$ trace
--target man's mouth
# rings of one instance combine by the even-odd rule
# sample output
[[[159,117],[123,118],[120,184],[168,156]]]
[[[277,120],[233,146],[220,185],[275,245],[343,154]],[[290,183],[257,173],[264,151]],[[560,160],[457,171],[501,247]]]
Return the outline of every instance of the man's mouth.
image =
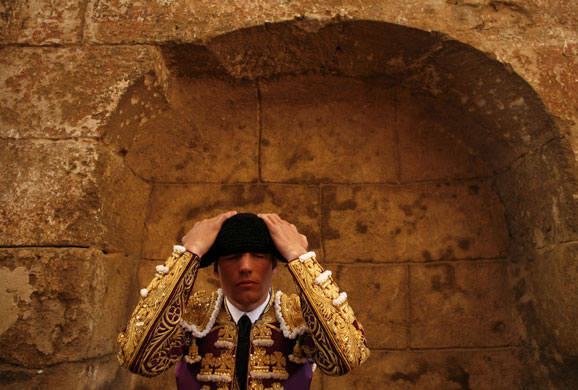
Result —
[[[247,287],[258,284],[255,281],[249,280],[241,280],[235,285],[238,287]]]

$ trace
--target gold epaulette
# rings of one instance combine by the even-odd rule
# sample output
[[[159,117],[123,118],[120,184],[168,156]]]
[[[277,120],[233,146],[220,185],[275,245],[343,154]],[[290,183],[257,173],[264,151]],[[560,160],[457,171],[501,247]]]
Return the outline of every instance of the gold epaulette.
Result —
[[[199,291],[194,293],[190,298],[186,306],[182,317],[183,321],[183,327],[192,332],[195,337],[204,337],[212,327],[222,304],[223,294],[221,289],[212,292],[206,291]]]
[[[292,339],[302,334],[307,331],[307,325],[302,315],[300,297],[296,294],[289,295],[285,294],[278,290],[275,295],[275,311],[277,319],[285,336]]]

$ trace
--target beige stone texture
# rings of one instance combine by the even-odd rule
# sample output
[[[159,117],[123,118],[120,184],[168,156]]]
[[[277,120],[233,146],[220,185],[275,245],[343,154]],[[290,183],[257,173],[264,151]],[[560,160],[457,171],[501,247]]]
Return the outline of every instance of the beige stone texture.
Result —
[[[296,225],[308,238],[310,249],[319,252],[320,245],[319,228],[319,192],[317,187],[311,186],[245,184],[227,185],[197,184],[199,185],[155,185],[152,194],[150,214],[146,222],[143,257],[147,259],[165,259],[172,249],[172,245],[180,243],[181,239],[196,221],[232,210],[259,213],[275,212]]]
[[[578,355],[578,335],[576,331],[576,324],[578,324],[578,246],[575,242],[555,248],[541,251],[528,264],[528,279],[535,299],[534,306],[536,310],[537,317],[546,324],[548,332],[554,336],[560,349],[565,353],[574,356]]]
[[[38,44],[74,44],[82,41],[84,11],[86,7],[86,2],[80,1],[59,0],[53,1],[39,0],[25,1],[9,0],[2,3],[2,18],[0,22],[0,40],[5,43]]]
[[[19,388],[174,388],[174,377],[169,373],[157,380],[128,383],[129,374],[116,365],[112,343],[133,305],[138,289],[194,221],[235,207],[241,211],[277,211],[298,225],[347,291],[374,347],[369,362],[344,378],[317,377],[314,389],[357,388],[430,389],[558,389],[578,387],[576,360],[576,233],[576,166],[578,123],[578,2],[554,0],[502,1],[480,0],[241,1],[237,2],[166,0],[52,2],[10,0],[0,6],[0,167],[0,253],[7,259],[0,263],[1,348],[0,387]],[[215,287],[210,270],[202,270],[197,287]],[[285,290],[293,284],[284,270],[275,283]],[[375,300],[388,308],[387,314],[374,312]],[[514,308],[524,317],[525,328],[521,330]],[[122,255],[146,259],[135,265]],[[517,278],[510,288],[507,270]],[[92,295],[80,294],[93,283]],[[346,272],[354,267],[363,279]],[[516,345],[525,346],[520,358]]]
[[[552,95],[550,108],[557,114],[569,114],[575,118],[577,113],[576,107],[570,106],[570,113],[559,109],[566,107],[563,91],[567,86],[558,75],[570,74],[575,64],[572,59],[559,61],[555,75],[545,77],[540,74],[549,74],[551,54],[570,57],[568,48],[576,44],[578,7],[571,2],[560,2],[556,0],[498,3],[487,0],[479,1],[431,1],[426,3],[401,1],[372,1],[364,0],[353,3],[332,0],[292,2],[245,2],[232,4],[203,1],[193,3],[180,1],[167,3],[163,0],[157,0],[152,2],[134,2],[130,4],[107,2],[89,2],[86,13],[85,30],[85,39],[91,42],[110,43],[147,42],[206,42],[220,35],[250,27],[293,20],[314,20],[313,24],[305,22],[298,30],[310,30],[321,29],[322,25],[336,20],[364,20],[389,23],[427,31],[436,31],[463,42],[483,52],[493,53],[502,63],[509,64],[542,95]],[[570,96],[575,97],[578,89],[570,88]],[[555,47],[554,52],[543,48]],[[400,37],[397,41],[407,41]],[[412,31],[407,32],[413,38]]]
[[[428,183],[400,186],[362,185],[348,186],[324,186],[322,197],[323,222],[321,227],[327,261],[349,263],[358,261],[373,262],[426,261],[445,259],[486,258],[503,257],[507,252],[508,239],[503,208],[490,183],[482,180],[456,183]]]
[[[356,317],[363,327],[370,349],[406,349],[409,345],[408,335],[409,319],[408,273],[407,265],[390,265],[328,264],[326,268],[332,271],[332,276],[342,291],[347,293],[349,303],[356,313]]]
[[[303,76],[298,78],[289,77],[260,84],[262,107],[262,175],[265,182],[394,182],[396,178],[394,147],[394,127],[393,90],[386,88],[381,88],[358,80],[316,76]]]
[[[0,294],[0,302],[3,314],[0,326],[0,348],[4,362],[26,367],[45,367],[57,363],[78,361],[115,353],[117,349],[116,336],[126,323],[129,313],[127,298],[132,282],[134,262],[121,255],[106,255],[97,250],[74,248],[29,248],[13,249],[0,249],[0,278],[3,282]]]
[[[116,389],[126,388],[129,382],[129,372],[119,367],[115,356],[107,356],[105,357],[78,362],[54,365],[44,368],[29,369],[16,366],[0,365],[0,382],[5,390],[55,389],[66,390],[76,390],[80,389],[87,390]]]
[[[258,95],[256,86],[252,83],[230,80],[229,82],[212,78],[196,79],[182,78],[171,83],[172,87],[168,92],[170,105],[165,98],[165,93],[153,75],[148,75],[136,83],[122,99],[117,111],[108,125],[105,139],[120,153],[125,155],[127,165],[140,177],[157,182],[252,182],[258,180],[258,145],[259,139],[258,108]]]
[[[366,363],[349,374],[341,377],[327,377],[323,378],[324,389],[341,389],[345,390],[362,389],[379,389],[402,390],[426,389],[431,390],[462,390],[466,389],[485,390],[506,390],[521,389],[524,377],[523,369],[520,364],[517,351],[513,349],[497,349],[484,351],[454,351],[450,350],[442,351],[373,351],[369,359]]]
[[[153,68],[152,57],[149,49],[145,47],[48,47],[44,48],[8,46],[1,48],[0,71],[0,138],[48,138],[97,137],[102,134],[103,126],[116,108],[119,100],[131,83],[140,76]]]
[[[59,142],[45,141],[0,141],[0,162],[5,172],[0,178],[0,233],[0,246],[85,246],[94,245],[110,251],[123,251],[137,255],[140,250],[141,234],[150,188],[123,166],[122,160],[95,142],[89,141],[80,142],[66,141]]]
[[[508,283],[508,264],[504,262],[459,262],[454,263],[411,265],[409,273],[409,285],[411,310],[410,329],[410,347],[415,348],[465,347],[499,347],[517,345],[520,332],[518,319],[515,314],[513,306],[514,298]]]
[[[526,156],[509,170],[497,177],[496,184],[506,207],[508,223],[516,249],[525,248],[542,248],[546,245],[574,240],[578,237],[577,193],[578,187],[574,171],[575,162],[567,138],[553,140],[534,152]]]
[[[409,182],[440,179],[454,179],[490,176],[492,172],[491,168],[484,165],[483,161],[469,142],[465,144],[466,134],[471,131],[482,130],[478,128],[468,128],[471,124],[464,121],[453,122],[439,118],[447,115],[446,107],[439,107],[431,102],[431,98],[413,96],[403,89],[399,89],[397,95],[396,121],[398,130],[400,167],[400,182]]]

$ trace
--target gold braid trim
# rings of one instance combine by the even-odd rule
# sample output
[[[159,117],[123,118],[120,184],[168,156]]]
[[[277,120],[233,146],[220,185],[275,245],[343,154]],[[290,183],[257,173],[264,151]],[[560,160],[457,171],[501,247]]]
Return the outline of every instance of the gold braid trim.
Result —
[[[167,260],[164,267],[157,268],[157,274],[146,289],[141,290],[141,299],[133,313],[125,331],[119,334],[118,339],[120,350],[117,356],[121,365],[138,374],[145,376],[155,376],[166,370],[180,358],[180,354],[171,353],[171,350],[181,350],[185,342],[184,332],[181,326],[181,319],[184,307],[192,289],[200,262],[199,258],[189,252],[180,252],[175,250]]]
[[[288,268],[294,279],[300,291],[302,313],[312,336],[316,347],[312,357],[322,371],[329,375],[343,375],[364,362],[369,356],[369,352],[361,324],[357,322],[353,312],[346,299],[346,294],[341,293],[337,285],[333,280],[329,272],[325,272],[316,260],[315,255],[311,253],[307,256],[302,256],[301,259],[290,262]]]

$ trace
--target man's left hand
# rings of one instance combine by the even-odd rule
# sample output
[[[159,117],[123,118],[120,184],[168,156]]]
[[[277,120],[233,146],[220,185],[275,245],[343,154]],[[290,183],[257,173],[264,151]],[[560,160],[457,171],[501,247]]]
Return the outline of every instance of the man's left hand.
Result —
[[[306,236],[298,232],[296,226],[281,218],[276,214],[257,214],[266,223],[274,243],[277,248],[283,257],[289,261],[296,259],[301,255],[307,252],[308,244]]]

